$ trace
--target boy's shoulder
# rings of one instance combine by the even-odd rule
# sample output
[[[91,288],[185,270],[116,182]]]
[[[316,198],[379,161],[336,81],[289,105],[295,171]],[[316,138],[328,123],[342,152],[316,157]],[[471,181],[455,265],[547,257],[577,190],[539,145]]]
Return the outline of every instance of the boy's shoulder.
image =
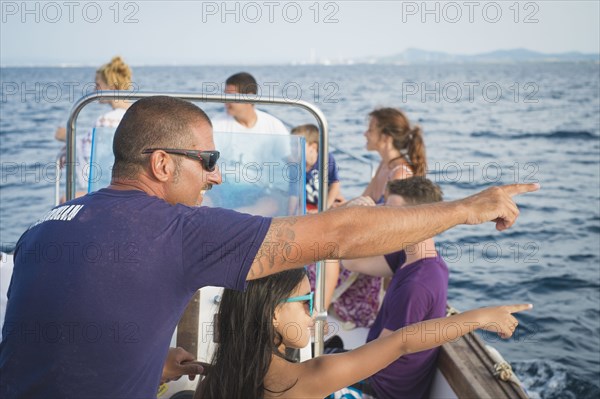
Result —
[[[423,287],[428,290],[432,289],[435,290],[441,285],[448,285],[449,271],[445,262],[439,255],[436,257],[423,258],[407,266],[397,270],[394,277],[398,280],[398,286],[405,287],[411,285]]]

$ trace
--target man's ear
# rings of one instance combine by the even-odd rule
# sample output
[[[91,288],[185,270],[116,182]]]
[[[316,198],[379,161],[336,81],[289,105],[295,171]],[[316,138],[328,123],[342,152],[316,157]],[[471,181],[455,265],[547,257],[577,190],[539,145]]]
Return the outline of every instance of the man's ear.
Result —
[[[151,154],[150,161],[150,169],[153,176],[155,178],[159,181],[164,182],[168,181],[172,177],[174,169],[173,161],[170,156],[166,153],[162,151],[155,151]]]

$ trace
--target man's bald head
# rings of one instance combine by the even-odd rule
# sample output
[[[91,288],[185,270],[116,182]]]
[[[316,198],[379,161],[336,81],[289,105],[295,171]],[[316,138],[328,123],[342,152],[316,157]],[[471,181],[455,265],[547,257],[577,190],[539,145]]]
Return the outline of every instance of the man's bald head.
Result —
[[[142,99],[134,103],[126,112],[115,133],[113,144],[113,151],[115,158],[112,175],[113,179],[118,178],[135,178],[149,157],[141,152],[147,148],[171,148],[190,149],[193,142],[192,126],[205,124],[207,128],[212,127],[212,123],[202,109],[187,101],[167,96],[156,96]]]

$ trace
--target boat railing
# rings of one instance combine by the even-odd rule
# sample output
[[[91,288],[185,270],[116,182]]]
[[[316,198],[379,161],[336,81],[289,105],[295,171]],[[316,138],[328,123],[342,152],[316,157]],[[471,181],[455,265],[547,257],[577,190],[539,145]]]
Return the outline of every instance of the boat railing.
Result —
[[[61,150],[56,157],[55,162],[55,185],[54,206],[60,205],[60,191],[61,181],[60,177],[62,172],[63,166],[63,158],[64,154],[62,150]]]

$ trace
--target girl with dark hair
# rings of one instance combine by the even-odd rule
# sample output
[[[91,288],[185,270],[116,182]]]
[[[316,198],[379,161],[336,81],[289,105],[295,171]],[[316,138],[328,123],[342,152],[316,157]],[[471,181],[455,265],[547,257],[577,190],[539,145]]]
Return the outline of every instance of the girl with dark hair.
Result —
[[[219,309],[217,327],[219,342],[208,375],[197,388],[195,399],[243,399],[284,397],[303,398],[322,398],[345,387],[361,381],[385,367],[400,356],[433,348],[454,340],[476,329],[484,329],[497,332],[503,338],[510,338],[518,323],[512,314],[532,307],[528,304],[491,307],[469,311],[453,316],[413,324],[349,352],[322,356],[298,363],[288,359],[284,353],[286,348],[301,348],[307,345],[310,339],[309,329],[313,326],[312,303],[313,295],[304,269],[287,271],[249,282],[246,292],[225,289]]]

